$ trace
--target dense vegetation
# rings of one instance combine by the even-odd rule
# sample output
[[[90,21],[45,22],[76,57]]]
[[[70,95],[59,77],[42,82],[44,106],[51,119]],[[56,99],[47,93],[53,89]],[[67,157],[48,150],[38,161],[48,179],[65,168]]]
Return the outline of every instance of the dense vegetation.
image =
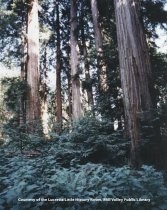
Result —
[[[13,71],[8,69],[15,65],[20,71],[19,77],[2,77],[0,83],[0,209],[9,210],[48,210],[80,210],[84,209],[107,210],[167,210],[167,205],[167,93],[167,54],[159,51],[155,43],[158,37],[157,28],[161,27],[166,34],[167,13],[164,9],[166,1],[162,0],[124,0],[117,0],[113,1],[107,0],[63,0],[59,1],[31,0],[1,0],[0,17],[0,47],[1,51],[0,60],[6,67],[6,71]]]

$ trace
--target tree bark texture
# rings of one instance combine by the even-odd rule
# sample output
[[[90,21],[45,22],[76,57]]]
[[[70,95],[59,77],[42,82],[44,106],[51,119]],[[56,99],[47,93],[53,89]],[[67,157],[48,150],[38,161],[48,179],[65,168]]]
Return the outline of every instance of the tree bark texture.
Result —
[[[23,11],[22,16],[22,27],[21,42],[21,76],[22,80],[25,80],[26,78],[26,69],[27,53],[27,41],[25,36],[26,32],[25,27],[26,29],[25,22],[25,14]]]
[[[27,70],[26,66],[27,58],[27,41],[25,36],[26,32],[26,20],[25,20],[26,18],[24,9],[23,8],[22,17],[22,26],[21,31],[22,29],[21,40],[21,78],[22,82],[26,81]],[[26,96],[24,95],[23,94],[21,98],[20,111],[20,125],[24,125],[26,122]]]
[[[29,88],[27,96],[27,106],[26,117],[27,123],[30,123],[30,130],[33,130],[33,125],[35,122],[40,120],[40,108],[39,87],[39,32],[38,11],[38,0],[29,0],[28,3],[28,37],[27,35],[28,39],[27,38],[28,43],[27,47],[28,51],[27,72],[27,81]]]
[[[88,53],[86,43],[86,41],[84,27],[85,26],[84,21],[84,5],[82,2],[81,9],[81,22],[80,20],[81,28],[82,45],[82,51],[84,62],[85,78],[85,79],[89,84],[89,85],[86,90],[88,102],[88,105],[89,109],[93,111],[94,104],[93,99],[92,87],[90,73],[90,69],[88,57]]]
[[[103,45],[102,36],[99,21],[99,13],[97,4],[97,0],[90,0],[91,2],[91,9],[92,13],[93,23],[95,38],[95,43],[97,54],[97,61],[99,73],[99,90],[102,92],[106,92],[108,90],[107,77],[107,68],[106,63],[104,58]]]
[[[62,98],[61,91],[62,93],[61,84],[61,67],[62,69],[61,60],[61,48],[60,31],[60,23],[59,6],[59,2],[56,2],[56,16],[57,14],[56,23],[56,29],[57,41],[57,45],[56,60],[57,64],[56,62],[56,114],[59,131],[61,131],[62,127]]]
[[[49,133],[48,122],[49,117],[48,114],[48,108],[47,91],[47,46],[46,44],[45,52],[44,52],[43,69],[43,75],[41,83],[42,87],[42,91],[41,104],[41,117],[42,123],[43,133],[45,137],[49,137],[48,134]]]
[[[84,61],[85,71],[85,78],[88,83],[89,81],[89,88],[88,86],[86,90],[87,94],[88,101],[88,105],[91,111],[92,110],[93,110],[94,105],[93,100],[92,86],[91,81],[90,73],[89,68],[89,62],[87,56],[87,51],[86,44],[84,41],[83,46]]]
[[[68,71],[67,73],[67,77],[68,85],[68,102],[67,113],[69,117],[69,120],[72,120],[72,88],[71,79],[71,75]]]
[[[149,113],[152,106],[151,98],[149,88],[149,80],[151,77],[151,68],[149,54],[145,36],[141,19],[140,12],[140,1],[136,0],[115,0],[115,10],[116,18],[117,34],[119,54],[120,66],[121,80],[123,92],[124,107],[125,113],[125,123],[127,123],[128,130],[128,134],[131,139],[131,163],[133,167],[138,167],[140,164],[140,155],[139,153],[141,140],[140,123],[139,115],[144,111]]]
[[[71,18],[71,28],[70,35],[71,53],[71,70],[72,88],[72,119],[75,121],[79,119],[82,115],[81,99],[80,86],[80,81],[78,68],[79,62],[79,50],[77,32],[78,28],[77,15],[77,1],[75,0],[71,0],[71,12],[70,10]]]

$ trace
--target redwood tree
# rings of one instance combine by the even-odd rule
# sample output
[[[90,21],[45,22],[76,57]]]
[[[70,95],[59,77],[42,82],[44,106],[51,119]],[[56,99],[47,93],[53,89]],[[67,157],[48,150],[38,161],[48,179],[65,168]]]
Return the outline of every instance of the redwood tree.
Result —
[[[28,57],[27,66],[27,81],[29,88],[27,96],[26,119],[29,124],[30,122],[30,130],[33,130],[33,125],[35,122],[40,120],[40,108],[39,87],[39,32],[38,11],[38,0],[29,0],[28,3],[28,20],[27,31],[28,29],[27,42]]]
[[[59,129],[57,130],[61,131],[62,123],[62,103],[61,86],[61,67],[62,69],[61,62],[61,47],[60,30],[60,20],[59,3],[57,0],[56,5],[56,16],[57,14],[56,21],[56,32],[57,38],[56,43],[57,41],[56,61],[56,112],[57,122],[59,125]]]
[[[122,85],[125,115],[127,125],[128,135],[131,139],[131,163],[133,167],[138,167],[140,164],[140,155],[141,131],[140,118],[141,114],[148,117],[152,106],[151,98],[149,89],[150,87],[149,81],[151,77],[151,68],[149,54],[145,36],[143,28],[142,20],[140,10],[140,1],[136,0],[115,0],[115,10],[116,18],[117,34],[119,55],[120,65],[121,81]],[[144,114],[147,113],[147,115]]]
[[[102,35],[100,26],[99,21],[99,13],[97,4],[97,0],[90,0],[91,2],[91,7],[93,22],[94,31],[95,39],[95,45],[97,53],[97,58],[99,74],[99,90],[103,92],[106,92],[108,88],[107,81],[107,68],[106,63],[104,57],[103,46]]]
[[[21,19],[22,17],[21,24],[22,22],[21,27],[21,78],[22,82],[26,81],[27,75],[26,60],[27,62],[27,40],[25,35],[26,33],[27,28],[26,25],[27,25],[26,22],[26,15],[27,15],[25,11],[25,7],[23,3],[22,8],[22,15]],[[26,97],[24,96],[21,97],[20,115],[20,125],[23,125],[26,121]]]
[[[78,38],[77,33],[78,29],[77,12],[77,1],[75,0],[71,0],[71,8],[70,13],[71,21],[70,19],[71,27],[70,35],[71,53],[71,70],[72,88],[72,118],[74,121],[79,119],[82,115],[81,101],[80,86],[79,69],[78,70],[79,60],[79,53]]]
[[[48,98],[47,93],[48,95],[47,79],[48,75],[47,74],[47,44],[45,44],[45,46],[43,58],[43,65],[41,83],[41,90],[42,88],[41,95],[41,116],[43,131],[43,135],[44,133],[45,137],[48,137],[48,131],[49,133],[48,126]]]
[[[86,41],[86,39],[85,24],[86,26],[85,22],[85,18],[84,20],[85,14],[84,15],[85,10],[84,3],[83,1],[81,4],[81,19],[80,21],[81,33],[82,50],[81,50],[82,52],[84,64],[85,81],[87,82],[87,85],[85,89],[86,89],[88,104],[89,109],[93,111],[94,102],[93,100],[92,83],[91,77],[90,74],[90,68],[88,56],[88,50],[86,44],[87,39]]]

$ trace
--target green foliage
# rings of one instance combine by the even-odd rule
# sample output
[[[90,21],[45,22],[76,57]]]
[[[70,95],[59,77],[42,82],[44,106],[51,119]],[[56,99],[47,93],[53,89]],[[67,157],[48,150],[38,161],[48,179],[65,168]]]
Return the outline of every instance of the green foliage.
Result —
[[[55,206],[64,209],[109,209],[113,210],[118,209],[123,210],[130,209],[141,210],[165,209],[167,198],[167,188],[164,187],[163,177],[161,173],[156,171],[155,169],[149,166],[143,166],[139,171],[133,170],[126,166],[119,168],[109,168],[100,164],[92,164],[88,163],[84,165],[77,165],[77,167],[62,168],[57,163],[55,156],[49,153],[49,156],[47,149],[43,156],[32,159],[28,159],[26,156],[16,155],[16,153],[11,153],[3,147],[0,152],[0,162],[1,160],[0,171],[1,180],[0,187],[1,191],[0,196],[0,209],[40,209],[38,210],[49,209],[54,210]],[[32,199],[45,198],[55,199],[56,198],[62,198],[99,199],[108,198],[112,199],[117,198],[132,198],[137,199],[141,198],[150,199],[150,202],[111,202],[113,201],[105,202],[97,202],[93,201],[87,202],[31,202],[19,202],[17,198],[28,198]]]
[[[2,81],[2,85],[4,92],[4,101],[5,107],[4,109],[6,113],[9,112],[10,117],[8,117],[2,125],[4,135],[3,139],[5,143],[9,146],[13,147],[20,150],[21,151],[29,147],[34,148],[35,148],[42,143],[43,138],[40,134],[42,133],[41,123],[39,122],[34,123],[34,133],[32,134],[31,135],[28,131],[28,123],[21,123],[20,122],[20,115],[23,119],[23,122],[24,122],[25,112],[23,102],[25,103],[26,94],[28,89],[28,86],[26,82],[21,80],[18,76],[13,78],[4,78]]]
[[[158,105],[159,107],[166,102],[167,90],[167,70],[166,72],[167,66],[167,55],[162,53],[157,53],[155,49],[153,48],[152,47],[150,52],[151,54],[152,69],[153,73],[153,77],[154,89],[152,92],[152,96],[156,103],[160,103]]]
[[[16,151],[21,152],[28,149],[38,149],[43,143],[44,139],[42,135],[40,135],[40,133],[39,129],[40,129],[39,125],[36,125],[36,128],[35,128],[33,133],[31,133],[27,132],[27,125],[18,126],[14,128],[11,124],[11,122],[5,126],[4,127],[4,131],[5,135],[3,139],[4,144],[9,148],[13,148]]]
[[[6,78],[2,80],[2,85],[6,86],[5,98],[4,101],[5,101],[8,108],[16,113],[18,113],[20,111],[22,98],[25,96],[26,92],[28,87],[25,81],[23,81],[19,78]]]
[[[1,142],[1,141],[4,137],[3,125],[7,122],[9,117],[9,113],[7,112],[6,107],[3,101],[3,98],[4,94],[2,90],[0,90],[0,144]],[[1,80],[0,82],[0,87],[1,85]]]
[[[70,165],[83,164],[88,162],[97,163],[103,163],[113,165],[121,165],[127,163],[129,155],[129,149],[130,143],[128,139],[124,139],[121,131],[113,132],[113,126],[110,122],[97,120],[96,118],[90,116],[83,118],[74,124],[70,133],[65,133],[59,136],[52,133],[52,138],[53,140],[51,144],[52,146],[48,148],[48,152],[54,154],[58,162],[64,167],[69,167]]]
[[[142,161],[143,161],[148,164],[152,164],[157,166],[159,167],[163,167],[166,165],[167,157],[166,153],[167,145],[166,136],[167,138],[167,116],[166,112],[167,108],[166,104],[160,104],[160,107],[156,109],[153,109],[149,112],[143,112],[143,113],[138,116],[140,116],[141,124],[141,137],[142,135],[141,149],[140,147]]]
[[[6,108],[10,111],[10,118],[7,119],[5,123],[3,123],[3,133],[5,133],[4,140],[4,142],[8,143],[8,145],[10,145],[22,151],[24,149],[28,147],[33,147],[33,148],[40,144],[43,138],[39,135],[43,132],[40,131],[42,130],[40,122],[38,122],[34,123],[34,133],[32,134],[29,133],[28,130],[29,125],[27,123],[20,123],[20,117],[22,117],[24,122],[25,112],[23,102],[25,103],[26,94],[28,87],[27,83],[19,78],[15,77],[17,78],[6,78],[2,80],[2,85],[5,91],[4,96],[4,103],[6,104]]]
[[[150,30],[151,34],[150,32],[151,37],[152,35],[156,36],[155,30],[157,25],[160,24],[164,29],[166,28],[167,12],[165,9],[164,11],[164,7],[166,3],[166,0],[151,0],[153,1],[147,0],[143,0],[142,3],[143,8],[143,12],[145,27]]]

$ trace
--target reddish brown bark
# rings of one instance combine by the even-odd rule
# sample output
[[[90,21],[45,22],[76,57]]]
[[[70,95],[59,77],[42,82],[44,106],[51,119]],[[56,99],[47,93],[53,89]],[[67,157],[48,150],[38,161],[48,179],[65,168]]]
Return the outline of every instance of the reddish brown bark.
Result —
[[[77,5],[76,0],[71,0],[71,9],[70,13],[71,19],[71,30],[70,35],[71,53],[71,70],[72,88],[72,119],[75,121],[79,119],[82,115],[81,101],[80,86],[80,81],[78,68],[79,62],[79,51],[77,33],[78,26],[77,17]]]
[[[84,27],[85,26],[84,19],[84,7],[82,2],[81,9],[81,21],[80,23],[82,28],[81,29],[82,45],[82,51],[84,62],[85,79],[89,84],[87,88],[86,89],[87,97],[88,101],[88,105],[91,110],[93,111],[94,101],[93,103],[93,98],[92,87],[90,73],[90,69],[88,57],[88,53],[86,43],[86,41]]]
[[[95,43],[97,54],[97,58],[99,74],[99,90],[102,92],[106,92],[108,90],[107,77],[107,68],[106,63],[104,58],[103,45],[102,36],[99,21],[99,13],[97,4],[97,0],[90,0],[91,2],[91,7],[93,20],[93,24],[95,37]]]
[[[56,61],[57,62],[56,65],[56,115],[58,126],[58,131],[60,132],[62,128],[62,103],[61,86],[61,67],[62,69],[61,62],[61,48],[60,29],[60,23],[59,6],[59,2],[56,2],[56,15],[57,13],[56,26],[57,44]]]
[[[25,36],[26,32],[26,21],[25,12],[23,8],[22,17],[22,26],[21,31],[22,29],[21,40],[21,79],[23,83],[26,79],[27,69],[26,69],[27,53],[27,41]],[[21,126],[25,124],[26,120],[26,99],[24,95],[23,94],[21,98],[20,111],[20,124]]]
[[[49,133],[48,126],[48,109],[47,92],[47,45],[46,45],[44,54],[43,67],[43,72],[41,84],[42,88],[41,101],[41,117],[42,123],[43,133],[45,137],[48,137],[48,131]]]
[[[144,112],[149,113],[152,105],[150,93],[149,88],[149,80],[151,76],[151,68],[149,55],[144,32],[141,20],[140,11],[140,2],[137,0],[115,0],[115,11],[116,15],[117,35],[118,43],[120,66],[121,80],[122,84],[124,104],[125,116],[125,121],[127,125],[128,134],[131,139],[131,163],[134,168],[140,165],[140,146],[141,140],[140,119],[140,115]]]
[[[27,96],[27,103],[26,118],[28,124],[29,122],[29,128],[30,130],[34,130],[34,123],[36,123],[40,121],[40,108],[39,87],[39,32],[38,11],[38,0],[29,0],[28,3],[28,24],[27,31],[28,29],[27,43],[28,43],[27,47],[28,51],[27,72],[27,81],[29,88]]]
[[[71,81],[71,77],[70,73],[67,73],[68,87],[68,103],[67,112],[70,120],[72,120],[72,88]]]

